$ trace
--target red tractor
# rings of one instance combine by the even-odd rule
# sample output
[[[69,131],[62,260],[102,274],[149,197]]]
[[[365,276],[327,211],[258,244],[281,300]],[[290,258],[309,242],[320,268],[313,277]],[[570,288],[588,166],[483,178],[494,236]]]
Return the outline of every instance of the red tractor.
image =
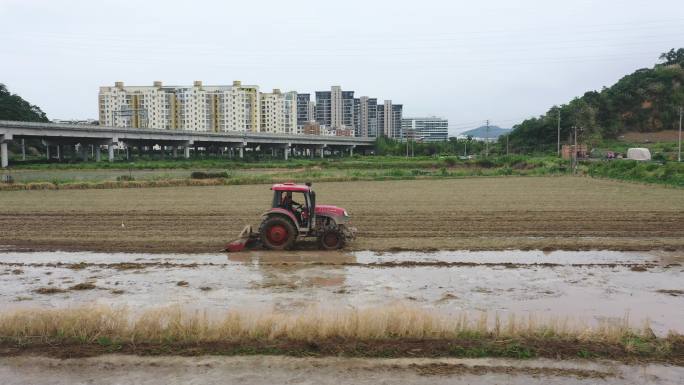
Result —
[[[250,226],[246,227],[239,240],[229,243],[225,249],[229,251],[239,251],[247,247],[255,245],[260,241],[265,248],[275,250],[291,249],[298,237],[317,237],[320,248],[330,250],[342,248],[348,240],[354,238],[356,229],[351,226],[350,216],[345,209],[334,206],[316,204],[316,195],[310,184],[281,183],[272,185],[271,189],[274,193],[271,208],[262,215],[262,220],[257,234],[252,233]]]

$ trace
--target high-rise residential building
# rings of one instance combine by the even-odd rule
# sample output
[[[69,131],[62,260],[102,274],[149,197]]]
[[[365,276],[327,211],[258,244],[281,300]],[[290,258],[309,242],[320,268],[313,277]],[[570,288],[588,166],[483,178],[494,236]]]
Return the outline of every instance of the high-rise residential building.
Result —
[[[297,95],[295,91],[283,93],[278,89],[274,89],[272,93],[261,93],[260,122],[260,132],[281,133],[297,133]]]
[[[296,91],[291,91],[284,94],[283,113],[283,127],[285,133],[296,134],[298,133],[297,116],[297,95]]]
[[[331,96],[331,101],[330,106],[331,110],[330,114],[331,118],[331,122],[329,127],[335,129],[344,125],[343,120],[343,102],[342,91],[340,86],[332,86],[330,94]]]
[[[315,120],[315,112],[313,108],[315,106],[310,99],[310,94],[306,93],[297,93],[297,125],[300,130],[303,127],[309,122]]]
[[[99,117],[101,125],[121,127],[222,132],[223,131],[250,131],[255,132],[259,130],[259,94],[257,86],[243,86],[240,81],[235,81],[232,86],[203,86],[202,81],[195,81],[192,86],[163,86],[161,82],[155,81],[153,86],[124,86],[123,82],[116,82],[114,87],[100,87],[99,98]]]
[[[343,91],[340,86],[332,86],[330,91],[316,91],[316,121],[323,126],[334,130],[339,129],[354,129],[355,119],[354,110],[355,106],[354,97],[354,91]]]
[[[403,105],[399,104],[391,104],[392,126],[392,138],[397,139],[401,138],[402,136],[401,126],[403,110]]]
[[[370,98],[366,96],[363,96],[355,100],[358,100],[358,116],[356,120],[357,122],[357,136],[366,137],[373,137],[377,136],[378,119],[377,114],[378,107],[376,98]]]
[[[342,117],[341,124],[333,128],[340,128],[355,131],[355,106],[354,91],[342,91]]]
[[[399,104],[392,104],[392,100],[385,100],[382,105],[378,104],[377,106],[378,112],[378,136],[381,132],[386,137],[394,139],[401,139],[401,123],[403,106]]]
[[[384,136],[386,136],[384,130],[385,115],[385,111],[384,104],[376,104],[376,114],[377,116],[376,123],[377,121],[376,128],[377,137]]]
[[[316,91],[315,94],[316,98],[315,113],[315,119],[318,124],[327,128],[332,127],[332,120],[331,91]]]
[[[425,117],[421,118],[406,118],[402,119],[402,138],[404,139],[408,138],[426,142],[445,141],[448,139],[448,121],[449,120],[437,117]]]

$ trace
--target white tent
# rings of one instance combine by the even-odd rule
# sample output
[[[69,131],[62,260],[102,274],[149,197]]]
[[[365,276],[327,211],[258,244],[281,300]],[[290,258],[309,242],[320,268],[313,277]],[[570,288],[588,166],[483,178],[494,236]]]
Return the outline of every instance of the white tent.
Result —
[[[651,154],[648,148],[629,148],[627,152],[627,158],[633,160],[637,160],[642,161],[651,160]]]

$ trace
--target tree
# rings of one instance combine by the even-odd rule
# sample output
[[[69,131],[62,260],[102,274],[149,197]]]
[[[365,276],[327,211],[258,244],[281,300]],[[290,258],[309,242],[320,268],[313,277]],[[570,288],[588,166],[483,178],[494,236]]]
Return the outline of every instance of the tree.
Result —
[[[674,48],[667,52],[661,54],[659,58],[664,61],[663,65],[671,65],[675,64],[684,65],[684,48],[680,48],[676,50]]]
[[[4,84],[0,83],[0,120],[30,121],[39,122],[49,122],[49,120],[44,112],[37,106],[31,104],[18,95],[10,93]]]

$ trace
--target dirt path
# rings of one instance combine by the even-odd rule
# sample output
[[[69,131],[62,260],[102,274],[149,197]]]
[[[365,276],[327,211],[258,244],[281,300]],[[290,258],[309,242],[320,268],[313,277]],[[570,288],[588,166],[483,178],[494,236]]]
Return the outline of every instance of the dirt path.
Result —
[[[358,250],[501,249],[610,249],[617,250],[684,249],[684,190],[585,178],[559,177],[512,177],[413,181],[322,183],[316,185],[319,202],[343,206],[352,213],[354,225],[359,228],[359,238],[349,248]],[[0,193],[0,249],[72,250],[151,252],[214,252],[220,250],[225,242],[236,235],[246,223],[257,224],[260,214],[268,208],[270,197],[269,185],[63,191],[21,191]]]
[[[243,384],[333,384],[337,385],[390,384],[404,383],[417,384],[573,384],[593,384],[597,383],[626,384],[646,383],[653,384],[681,384],[684,377],[684,368],[661,365],[637,365],[631,366],[610,362],[533,360],[517,361],[497,359],[396,359],[300,358],[269,356],[235,357],[143,357],[111,355],[82,359],[59,360],[26,356],[0,359],[0,377],[5,385],[22,384],[52,384],[56,385],[90,383],[105,384]]]

